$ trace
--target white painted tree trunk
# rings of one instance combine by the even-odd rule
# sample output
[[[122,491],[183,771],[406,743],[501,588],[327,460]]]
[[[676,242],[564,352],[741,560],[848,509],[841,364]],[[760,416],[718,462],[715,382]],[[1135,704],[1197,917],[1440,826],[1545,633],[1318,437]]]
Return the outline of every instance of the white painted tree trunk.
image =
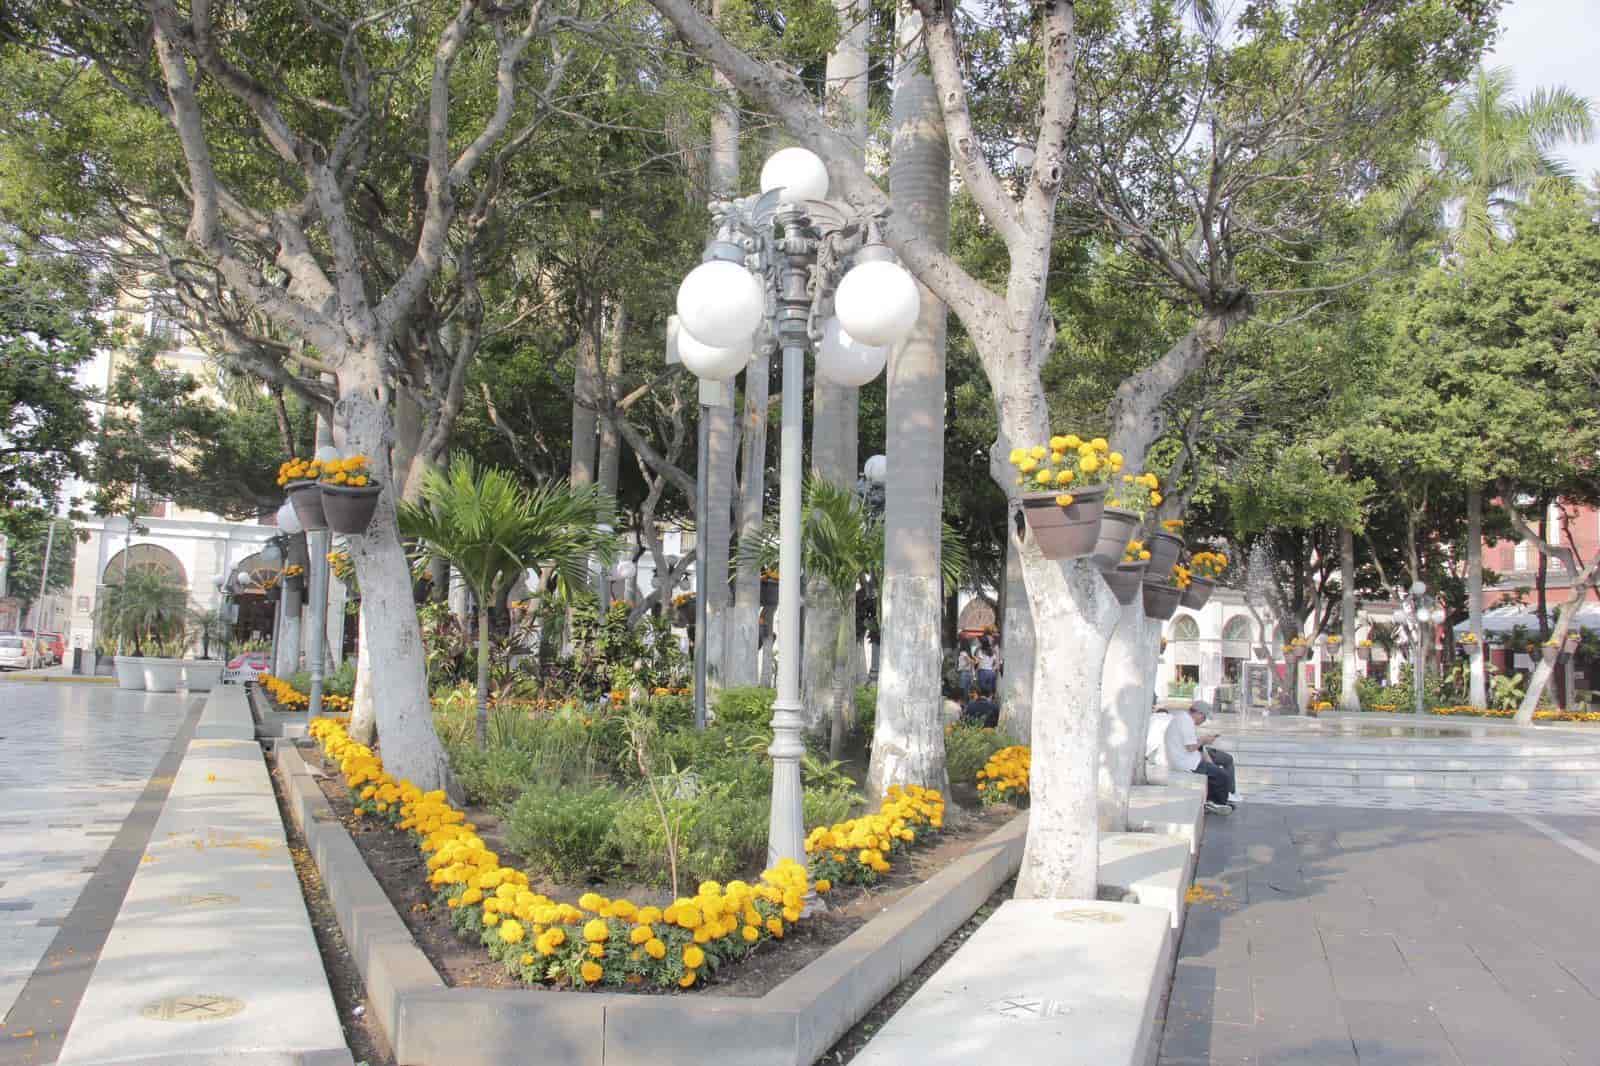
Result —
[[[1032,730],[1031,814],[1016,894],[1018,898],[1096,898],[1098,880],[1098,778],[1101,676],[1110,631],[1120,608],[1099,573],[1081,560],[1063,564],[1044,559],[1030,538],[1021,548],[1022,564],[1034,612],[1036,652]]]
[[[947,779],[941,711],[943,591],[941,559],[947,307],[920,283],[921,306],[917,324],[908,338],[889,356],[887,388],[887,479],[885,485],[885,563],[882,583],[884,648],[880,667],[875,731],[868,777],[869,795],[878,797],[895,784],[944,788]],[[907,3],[897,10],[898,55],[892,106],[891,202],[896,212],[915,221],[932,245],[946,247],[949,230],[949,156],[942,115],[921,45],[922,19]]]
[[[1136,718],[1133,734],[1140,750],[1133,766],[1132,784],[1139,785],[1148,784],[1147,744],[1149,727],[1156,699],[1156,680],[1159,664],[1163,623],[1147,618],[1141,632],[1138,647],[1139,662],[1138,673],[1140,693],[1135,703]]]
[[[731,404],[725,403],[701,409],[708,422],[706,549],[706,573],[705,577],[706,615],[707,689],[712,700],[725,684],[725,628],[732,601],[729,582],[734,468],[733,418]],[[731,383],[725,388],[731,393]]]
[[[300,670],[303,614],[303,598],[300,592],[291,590],[289,582],[280,582],[281,587],[283,630],[277,643],[277,660],[274,666],[274,672],[277,676],[286,678]]]
[[[1469,647],[1469,703],[1476,708],[1487,708],[1487,684],[1484,653],[1483,608],[1482,522],[1483,502],[1481,489],[1475,487],[1468,489],[1467,500],[1467,595],[1469,614],[1469,628],[1476,641]]]
[[[1101,682],[1101,725],[1098,783],[1098,825],[1102,832],[1126,832],[1129,794],[1143,751],[1150,699],[1144,650],[1146,626],[1154,625],[1159,630],[1159,623],[1148,621],[1138,598],[1133,603],[1119,606],[1119,615],[1107,646]]]
[[[370,746],[376,740],[376,715],[373,695],[371,657],[368,653],[368,619],[367,608],[363,599],[358,616],[357,659],[356,679],[353,693],[351,718],[348,731],[350,736],[359,743]]]
[[[383,666],[370,672],[370,689],[386,770],[428,791],[452,784],[446,757],[434,729],[421,638],[412,592],[410,570],[400,544],[386,450],[391,431],[387,410],[379,399],[347,393],[335,408],[335,437],[344,454],[366,454],[377,482],[384,486],[378,509],[365,535],[349,537],[347,543],[356,568],[368,617],[382,622],[368,627],[363,659]],[[377,352],[362,357],[368,380],[380,380]]]
[[[1007,538],[1011,542],[1007,552],[1003,613],[1001,621],[1001,646],[1004,668],[1001,687],[1001,712],[999,724],[1004,732],[1024,743],[1031,734],[1032,722],[1035,649],[1033,618],[1014,538]]]
[[[1355,580],[1355,556],[1353,531],[1347,528],[1341,531],[1340,549],[1341,553],[1341,636],[1340,653],[1341,693],[1340,710],[1350,712],[1359,712],[1361,708],[1357,683],[1356,599]]]

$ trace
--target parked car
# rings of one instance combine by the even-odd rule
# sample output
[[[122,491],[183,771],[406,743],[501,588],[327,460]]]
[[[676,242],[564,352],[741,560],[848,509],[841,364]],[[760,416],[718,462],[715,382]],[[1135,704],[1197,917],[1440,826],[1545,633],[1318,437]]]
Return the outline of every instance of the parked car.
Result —
[[[40,665],[40,659],[34,638],[17,633],[0,634],[0,669],[34,669]]]
[[[54,664],[61,664],[64,660],[66,646],[63,633],[45,633],[41,635],[45,648]]]

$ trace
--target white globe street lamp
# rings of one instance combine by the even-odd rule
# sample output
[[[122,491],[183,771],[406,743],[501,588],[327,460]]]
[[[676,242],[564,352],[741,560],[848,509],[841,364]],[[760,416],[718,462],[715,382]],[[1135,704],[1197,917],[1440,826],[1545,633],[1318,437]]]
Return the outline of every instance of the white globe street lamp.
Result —
[[[722,259],[712,259],[699,265],[684,278],[679,287],[676,302],[681,328],[706,345],[718,348],[733,348],[747,343],[764,316],[765,300],[760,283],[741,264]]]
[[[780,189],[784,203],[792,203],[807,200],[821,201],[827,197],[829,180],[825,164],[817,155],[802,147],[789,147],[775,153],[765,162],[760,175],[760,189],[764,193]]]
[[[876,379],[886,366],[889,347],[869,345],[857,340],[844,330],[837,317],[831,317],[825,323],[822,338],[817,348],[816,361],[817,372],[835,384],[851,387],[860,387]]]
[[[1426,647],[1425,632],[1432,624],[1444,621],[1445,615],[1442,607],[1433,607],[1427,598],[1427,587],[1423,581],[1417,579],[1410,587],[1410,598],[1405,607],[1408,618],[1412,621],[1415,632],[1415,645],[1413,657],[1413,679],[1414,713],[1419,716],[1424,713],[1424,676],[1426,661]]]
[[[867,481],[874,484],[881,485],[886,482],[887,474],[887,459],[885,455],[877,454],[869,458],[863,466],[863,474]]]
[[[282,532],[291,536],[299,534],[302,530],[298,517],[291,503],[286,501],[278,510],[276,515],[278,527]]]
[[[839,384],[859,387],[882,373],[890,347],[901,343],[915,326],[921,303],[917,283],[876,237],[874,219],[855,226],[839,206],[825,202],[829,181],[822,160],[803,148],[788,148],[774,154],[761,169],[761,196],[711,205],[716,224],[702,263],[683,280],[678,292],[676,334],[669,329],[668,361],[679,360],[704,381],[724,381],[749,361],[753,335],[767,318],[762,337],[776,337],[783,353],[782,390],[786,397],[805,396],[805,356],[815,346],[818,373]],[[768,862],[805,859],[800,761],[803,756],[800,677],[803,403],[783,405],[780,441],[778,651],[777,695],[773,707],[773,777]],[[703,625],[697,635],[697,693],[706,640]],[[700,573],[699,604],[707,598]]]
[[[915,281],[905,269],[889,259],[875,258],[861,263],[846,273],[840,282],[834,299],[836,315],[843,329],[853,338],[865,344],[879,346],[894,346],[904,340],[915,325],[920,308],[920,295]]]

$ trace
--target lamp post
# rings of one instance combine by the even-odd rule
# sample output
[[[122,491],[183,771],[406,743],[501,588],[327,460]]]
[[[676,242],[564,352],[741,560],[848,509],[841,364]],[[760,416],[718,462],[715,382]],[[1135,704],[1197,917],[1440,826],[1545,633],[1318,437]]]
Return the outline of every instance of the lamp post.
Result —
[[[1430,606],[1427,589],[1424,582],[1417,580],[1410,587],[1410,598],[1405,604],[1406,617],[1413,623],[1415,638],[1413,670],[1414,713],[1419,716],[1424,714],[1424,676],[1426,657],[1426,646],[1424,642],[1424,631],[1434,623],[1443,620],[1442,608]]]
[[[772,721],[774,740],[768,750],[774,765],[768,853],[769,866],[786,857],[804,862],[800,668],[802,452],[806,353],[815,348],[819,373],[841,384],[859,386],[881,374],[890,348],[904,339],[915,325],[920,299],[915,282],[878,238],[875,218],[851,218],[827,200],[828,177],[821,159],[803,148],[786,148],[774,154],[761,169],[761,195],[712,204],[713,229],[700,265],[684,279],[677,294],[677,322],[669,327],[669,360],[678,359],[703,382],[716,382],[720,390],[746,365],[757,344],[779,343],[783,359],[783,403],[780,435],[778,681]],[[703,577],[698,582],[701,601],[706,594]]]
[[[280,635],[283,628],[284,606],[285,599],[283,594],[281,572],[287,557],[288,536],[282,534],[272,537],[261,550],[262,561],[268,567],[276,567],[279,571],[279,593],[274,614],[271,646],[269,656],[270,671],[275,673],[278,668],[278,647]]]

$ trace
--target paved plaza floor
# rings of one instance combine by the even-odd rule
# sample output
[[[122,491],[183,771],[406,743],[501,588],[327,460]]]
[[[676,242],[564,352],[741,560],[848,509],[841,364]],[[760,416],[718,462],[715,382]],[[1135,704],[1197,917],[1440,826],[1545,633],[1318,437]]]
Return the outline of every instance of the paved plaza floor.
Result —
[[[144,849],[202,702],[177,695],[124,692],[104,685],[0,683],[0,826],[5,844],[0,856],[0,1065],[51,1063]]]
[[[1344,790],[1313,796],[1254,791],[1233,817],[1208,820],[1196,881],[1212,897],[1190,906],[1161,1052],[1162,1065],[1225,1064],[1320,1066],[1597,1066],[1600,1057],[1600,796],[1451,796],[1455,806],[1422,790]]]

